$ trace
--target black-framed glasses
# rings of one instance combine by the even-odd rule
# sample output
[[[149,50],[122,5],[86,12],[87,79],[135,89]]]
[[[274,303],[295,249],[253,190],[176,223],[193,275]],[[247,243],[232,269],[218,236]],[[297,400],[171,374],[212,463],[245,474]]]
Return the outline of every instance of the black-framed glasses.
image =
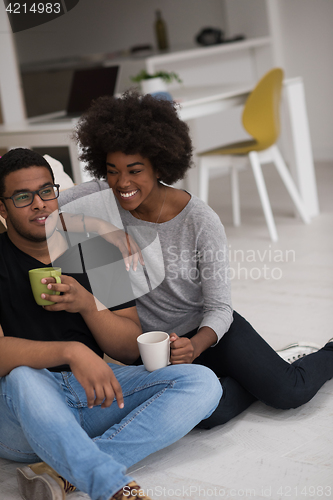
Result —
[[[42,188],[38,190],[34,191],[21,192],[13,195],[10,197],[1,197],[0,199],[10,199],[13,201],[15,208],[22,208],[30,205],[33,203],[34,197],[36,194],[44,201],[50,201],[59,198],[59,190],[60,184],[52,184],[54,185],[49,185]]]

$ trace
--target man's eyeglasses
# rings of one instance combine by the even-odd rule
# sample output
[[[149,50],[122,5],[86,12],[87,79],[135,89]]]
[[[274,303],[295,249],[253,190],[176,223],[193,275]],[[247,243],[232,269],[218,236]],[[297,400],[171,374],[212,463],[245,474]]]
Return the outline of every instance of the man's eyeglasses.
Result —
[[[50,201],[55,199],[59,197],[59,190],[60,184],[53,184],[55,185],[50,185],[40,189],[36,191],[32,191],[22,192],[15,194],[10,197],[1,197],[0,199],[12,199],[13,203],[16,208],[22,208],[30,205],[33,203],[34,197],[36,194],[44,201]]]

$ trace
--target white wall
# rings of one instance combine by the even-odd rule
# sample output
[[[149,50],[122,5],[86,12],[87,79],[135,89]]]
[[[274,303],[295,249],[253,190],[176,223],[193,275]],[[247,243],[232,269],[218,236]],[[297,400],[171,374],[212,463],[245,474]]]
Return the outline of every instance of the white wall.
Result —
[[[44,25],[15,34],[15,38],[20,62],[22,64],[67,57],[98,53],[107,53],[127,49],[134,45],[143,44],[149,44],[156,45],[154,31],[155,13],[156,9],[161,9],[163,17],[167,24],[170,45],[174,47],[186,45],[194,45],[194,37],[203,27],[210,26],[223,28],[223,0],[155,0],[81,0],[77,6],[65,15]]]
[[[266,8],[266,0],[225,0],[226,27],[227,31],[227,36],[230,37],[240,34],[244,34],[248,38],[253,38],[263,36],[269,36]]]
[[[332,97],[333,83],[333,2],[329,0],[279,0],[278,5],[281,23],[282,46],[286,72],[287,76],[302,76],[304,81],[312,144],[315,159],[333,159],[333,101]]]
[[[318,160],[333,160],[333,101],[331,97],[333,86],[333,60],[332,56],[333,44],[333,2],[329,0],[266,0],[267,4],[273,2],[276,16],[271,27],[277,37],[276,53],[278,57],[278,64],[282,63],[287,77],[301,76],[304,82],[311,137],[314,157]],[[265,7],[262,0],[225,0],[228,23],[228,28],[232,33],[244,31],[247,36],[257,36],[265,34]]]
[[[0,91],[0,123],[2,119],[7,123],[11,123],[25,119],[25,108],[18,64],[15,47],[8,18],[5,9],[4,3],[0,2],[0,87],[2,94]]]
[[[333,159],[333,101],[331,97],[333,86],[333,68],[332,59],[333,37],[333,0],[166,0],[81,0],[77,6],[64,16],[47,24],[15,35],[16,44],[21,64],[66,57],[127,49],[133,45],[148,43],[155,44],[153,26],[156,8],[160,8],[167,23],[171,47],[193,44],[194,37],[204,26],[214,26],[224,29],[228,37],[242,32],[249,36],[267,35],[265,2],[276,2],[280,22],[281,48],[287,76],[302,76],[304,80],[313,149],[316,159]]]

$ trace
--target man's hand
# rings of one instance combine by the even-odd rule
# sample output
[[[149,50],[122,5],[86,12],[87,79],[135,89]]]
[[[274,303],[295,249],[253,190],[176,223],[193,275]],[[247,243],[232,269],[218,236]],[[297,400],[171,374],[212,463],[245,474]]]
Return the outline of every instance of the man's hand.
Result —
[[[123,409],[124,405],[122,390],[120,385],[112,370],[106,362],[85,345],[80,343],[75,343],[75,348],[72,348],[68,360],[72,372],[84,389],[87,397],[87,403],[89,408],[99,405],[103,408],[110,407],[115,396],[119,407]]]
[[[193,362],[194,358],[194,348],[192,344],[191,340],[186,337],[178,337],[175,333],[171,333],[170,338],[171,343],[170,360],[171,364],[181,364],[185,363],[189,364]]]
[[[64,310],[73,313],[78,313],[87,312],[90,308],[96,310],[96,304],[93,295],[90,293],[72,277],[65,275],[61,275],[61,283],[56,283],[53,277],[44,278],[40,281],[44,284],[48,284],[48,289],[60,292],[63,294],[62,295],[42,294],[41,298],[54,302],[55,304],[43,307],[49,311],[60,311]]]

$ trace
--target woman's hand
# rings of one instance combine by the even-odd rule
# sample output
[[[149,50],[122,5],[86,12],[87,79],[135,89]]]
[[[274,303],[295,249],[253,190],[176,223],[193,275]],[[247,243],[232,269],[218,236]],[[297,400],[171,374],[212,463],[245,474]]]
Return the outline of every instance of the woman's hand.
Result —
[[[105,220],[94,217],[86,216],[83,214],[73,214],[64,212],[60,214],[60,218],[56,220],[61,222],[59,229],[66,231],[79,232],[93,232],[98,234],[111,244],[118,247],[124,259],[128,272],[132,264],[134,272],[136,271],[138,261],[144,266],[144,261],[139,247],[133,238],[122,230]],[[58,212],[55,212],[57,216],[58,218]]]
[[[132,266],[134,271],[136,271],[138,262],[140,262],[143,267],[144,265],[144,260],[140,249],[138,245],[132,237],[125,232],[119,229],[111,232],[99,233],[104,239],[118,248],[122,254],[125,264],[127,270],[128,272],[132,264]]]
[[[170,360],[171,364],[188,364],[192,363],[195,358],[194,355],[194,348],[192,344],[191,340],[186,337],[178,337],[174,332],[170,336],[171,345],[170,346]]]
[[[171,349],[170,360],[171,364],[192,363],[203,352],[218,341],[215,331],[210,328],[205,326],[200,328],[196,334],[190,339],[186,337],[179,337],[174,333],[170,333]]]

